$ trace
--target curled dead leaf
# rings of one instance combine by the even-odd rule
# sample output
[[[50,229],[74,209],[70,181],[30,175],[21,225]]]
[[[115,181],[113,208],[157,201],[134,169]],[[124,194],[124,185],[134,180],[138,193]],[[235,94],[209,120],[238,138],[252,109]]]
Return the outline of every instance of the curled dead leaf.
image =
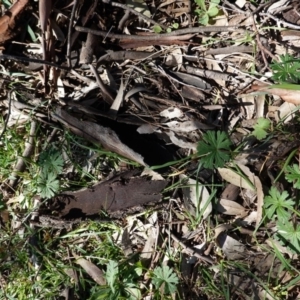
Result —
[[[240,215],[240,216],[248,214],[247,213],[245,209],[245,208],[238,203],[237,202],[226,199],[220,199],[217,204],[217,210],[222,213],[228,215]]]
[[[81,257],[79,257],[73,253],[76,259],[76,263],[80,265],[91,277],[94,281],[100,285],[105,285],[106,283],[103,272],[94,264],[91,262]]]
[[[262,85],[252,85],[250,91],[259,91],[279,96],[280,97],[285,101],[293,104],[298,105],[300,104],[300,90],[288,88],[288,85],[282,84],[284,85],[269,85],[266,84]],[[286,88],[283,87],[287,86],[286,87]]]

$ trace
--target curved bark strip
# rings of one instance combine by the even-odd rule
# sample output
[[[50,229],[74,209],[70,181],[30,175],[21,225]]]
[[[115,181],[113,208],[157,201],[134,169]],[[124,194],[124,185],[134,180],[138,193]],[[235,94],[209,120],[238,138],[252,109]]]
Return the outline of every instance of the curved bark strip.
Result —
[[[23,10],[27,4],[28,4],[29,0],[19,0],[13,4],[5,13],[0,19],[0,43],[3,43],[12,38],[17,32],[18,31],[14,30],[16,25],[16,18]]]
[[[135,170],[127,171],[119,174],[110,179],[102,181],[90,188],[85,188],[81,190],[73,192],[65,192],[55,197],[49,201],[48,205],[52,211],[54,210],[59,212],[60,217],[67,217],[76,215],[78,217],[84,217],[98,214],[102,210],[113,212],[120,211],[137,206],[144,205],[148,203],[156,203],[162,199],[162,195],[161,193],[168,183],[167,180],[154,180],[146,176],[142,176],[140,171],[136,169]]]

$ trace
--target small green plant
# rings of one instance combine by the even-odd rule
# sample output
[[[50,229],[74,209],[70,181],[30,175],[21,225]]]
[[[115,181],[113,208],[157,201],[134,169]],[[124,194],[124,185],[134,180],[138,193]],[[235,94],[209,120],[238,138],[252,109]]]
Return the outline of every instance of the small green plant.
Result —
[[[275,213],[276,214],[278,219],[280,219],[284,222],[287,222],[291,215],[290,209],[291,211],[295,202],[287,197],[289,197],[289,194],[285,191],[284,190],[281,194],[275,187],[271,187],[270,191],[269,192],[269,196],[266,196],[264,200],[264,205],[267,217],[271,220]]]
[[[226,132],[218,131],[217,132],[213,131],[208,131],[203,135],[203,139],[198,144],[197,149],[197,153],[200,157],[200,163],[202,163],[205,168],[211,169],[215,168],[222,167],[231,159],[230,148],[232,144]]]
[[[288,54],[280,56],[281,62],[278,62],[271,64],[271,69],[273,70],[273,74],[272,78],[276,81],[281,82],[298,83],[300,79],[300,61],[296,59],[292,56]]]
[[[177,29],[179,28],[179,24],[177,23],[173,23],[168,29],[167,27],[167,31],[166,29],[167,33],[168,33],[172,32],[173,29]],[[164,30],[158,25],[154,25],[153,27],[153,31],[158,34],[162,32]]]
[[[280,220],[278,220],[277,225],[278,231],[275,237],[276,237],[282,242],[287,245],[290,250],[298,254],[300,251],[300,225],[296,224],[293,224],[293,222],[283,222]]]
[[[56,177],[62,172],[64,163],[63,158],[59,150],[51,146],[50,148],[42,152],[41,153],[38,161],[38,165],[40,170],[38,173],[37,182],[36,180],[37,185],[36,190],[39,195],[43,198],[50,198],[54,196],[59,190],[60,186],[59,182]]]
[[[276,222],[277,232],[274,236],[279,242],[285,246],[291,251],[295,253],[299,253],[300,249],[300,225],[294,224],[291,220],[292,213],[296,213],[292,206],[296,203],[291,199],[289,198],[289,194],[284,190],[281,194],[276,188],[272,187],[269,192],[269,196],[265,196],[264,202],[265,214],[269,219],[273,218],[274,220],[276,217]]]
[[[141,293],[140,289],[138,285],[138,277],[142,273],[141,269],[129,264],[120,264],[114,260],[110,260],[107,265],[107,269],[104,276],[107,282],[107,286],[101,287],[93,296],[90,300],[111,299],[127,299],[132,300],[141,299]]]
[[[53,173],[45,173],[43,170],[40,174],[38,179],[37,180],[37,193],[43,198],[44,198],[48,199],[52,197],[58,192],[60,187],[59,182],[57,179],[57,176]]]
[[[168,266],[165,266],[161,267],[156,267],[153,272],[152,277],[152,282],[156,288],[158,290],[163,287],[163,290],[161,290],[165,295],[174,293],[177,289],[176,285],[178,284],[178,278],[176,274]]]
[[[286,173],[285,177],[288,182],[293,183],[293,187],[299,189],[300,189],[300,170],[298,165],[296,164],[292,165],[294,166],[287,166],[286,169],[287,173]]]
[[[62,156],[59,150],[54,147],[50,147],[50,148],[42,152],[41,153],[39,157],[38,164],[44,173],[45,172],[49,173],[59,174],[62,172],[64,163]]]
[[[205,0],[195,0],[196,3],[198,7],[195,11],[195,12],[198,16],[198,20],[200,24],[207,25],[208,23],[210,18],[213,17],[217,16],[219,12],[218,6],[220,2],[220,0],[210,0],[209,3],[208,8],[206,4],[205,5]]]
[[[256,137],[259,141],[260,140],[264,139],[267,135],[267,130],[271,129],[270,128],[271,123],[268,119],[262,118],[258,118],[257,122],[254,126],[254,130],[252,133],[252,135]]]

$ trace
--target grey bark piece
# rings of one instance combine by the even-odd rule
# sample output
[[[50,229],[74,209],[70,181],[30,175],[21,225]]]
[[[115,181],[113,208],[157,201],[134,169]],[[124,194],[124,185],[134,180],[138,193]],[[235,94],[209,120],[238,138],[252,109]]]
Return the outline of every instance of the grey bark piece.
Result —
[[[87,188],[74,192],[66,192],[50,200],[50,209],[58,211],[61,217],[68,217],[74,213],[78,216],[89,216],[98,214],[102,210],[113,212],[126,209],[132,207],[160,201],[162,198],[161,192],[167,184],[167,180],[152,180],[145,176],[139,176],[140,172],[139,169],[122,173],[110,179],[97,184],[91,188]]]

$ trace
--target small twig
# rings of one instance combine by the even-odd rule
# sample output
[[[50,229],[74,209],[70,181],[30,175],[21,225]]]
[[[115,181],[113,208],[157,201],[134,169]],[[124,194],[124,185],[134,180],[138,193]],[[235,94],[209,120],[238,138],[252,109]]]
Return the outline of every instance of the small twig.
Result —
[[[164,29],[166,30],[169,27],[160,24],[136,10],[130,7],[125,4],[117,3],[118,2],[113,2],[102,0],[102,2],[107,3],[115,7],[118,7],[128,11],[132,13],[143,19],[147,22],[151,23],[151,24],[159,26]]]
[[[71,58],[71,33],[74,19],[75,11],[77,6],[78,0],[74,0],[71,15],[68,29],[68,33],[67,50],[67,55],[68,65],[70,69],[72,67]]]
[[[272,1],[268,1],[265,3],[261,4],[257,7],[255,11],[253,11],[253,14],[257,14],[258,13],[263,9],[268,6],[270,7],[272,4],[277,2],[279,0],[270,0]]]
[[[294,29],[298,29],[299,31],[300,27],[299,25],[295,25],[284,21],[279,19],[280,18],[277,18],[268,13],[261,13],[258,15],[262,16],[266,16],[272,19],[278,23],[279,25],[280,23],[284,26],[288,28]]]
[[[91,33],[99,36],[118,39],[127,39],[143,41],[147,41],[158,40],[170,37],[175,37],[179,35],[188,34],[193,34],[209,32],[230,32],[234,31],[239,32],[243,32],[245,30],[239,29],[235,26],[218,26],[198,27],[188,28],[176,30],[169,33],[159,34],[143,35],[131,35],[121,34],[107,33],[106,31],[96,30],[91,29],[86,27],[76,26],[75,30],[82,32]]]
[[[155,69],[161,73],[161,74],[167,78],[172,85],[175,90],[176,90],[178,94],[181,98],[183,103],[185,104],[183,105],[187,105],[185,98],[183,97],[181,93],[176,86],[173,81],[180,83],[184,85],[190,86],[190,85],[183,83],[166,73],[164,69],[160,66],[155,66]]]
[[[23,152],[22,157],[19,158],[16,165],[15,166],[12,175],[13,179],[9,180],[9,184],[13,189],[16,184],[18,180],[18,176],[17,174],[24,171],[26,166],[25,163],[25,159],[30,157],[32,154],[34,149],[35,139],[35,134],[37,126],[37,122],[36,121],[32,121],[29,135],[28,140],[25,144],[25,149]]]
[[[240,45],[242,46],[231,46],[219,48],[211,49],[205,51],[205,54],[208,55],[229,54],[231,54],[235,52],[248,53],[253,53],[254,51],[254,47],[252,46]]]
[[[31,62],[40,64],[45,65],[51,66],[56,68],[65,70],[69,70],[69,67],[65,67],[48,61],[36,59],[24,57],[11,55],[6,54],[2,54],[1,56],[0,54],[0,60],[9,60],[25,62]]]
[[[268,68],[268,64],[267,60],[265,56],[265,53],[269,55],[273,60],[278,61],[275,55],[272,54],[262,43],[260,39],[259,33],[257,28],[254,15],[252,13],[253,25],[256,34],[256,38],[257,44],[261,51],[262,55],[265,65],[264,69]]]
[[[188,255],[197,257],[197,258],[211,264],[214,264],[214,262],[211,258],[203,256],[194,251],[193,249],[187,246],[173,234],[167,229],[165,227],[165,231],[170,235],[172,239],[180,245],[185,251]]]
[[[6,118],[4,122],[3,129],[0,135],[0,140],[2,139],[5,132],[7,128],[8,123],[11,112],[11,105],[12,99],[11,95],[13,91],[12,89],[10,92],[9,90],[8,97],[8,110]]]
[[[103,98],[107,103],[112,104],[114,100],[114,98],[103,82],[99,75],[97,71],[92,64],[89,64],[90,68],[96,79],[97,83],[103,94]]]

